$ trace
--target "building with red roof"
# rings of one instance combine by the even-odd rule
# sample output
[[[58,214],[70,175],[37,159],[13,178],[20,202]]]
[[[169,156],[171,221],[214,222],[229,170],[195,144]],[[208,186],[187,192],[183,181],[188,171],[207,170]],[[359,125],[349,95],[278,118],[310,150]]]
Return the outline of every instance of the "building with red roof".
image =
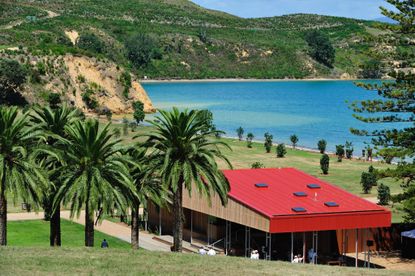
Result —
[[[185,238],[191,242],[195,239],[204,240],[210,245],[216,245],[221,244],[226,253],[249,256],[252,249],[261,250],[264,259],[284,259],[293,260],[295,254],[302,255],[304,263],[306,254],[311,248],[315,252],[320,249],[320,255],[336,253],[340,255],[350,251],[346,246],[354,238],[356,251],[363,251],[368,229],[387,227],[391,226],[391,212],[384,208],[301,171],[293,168],[273,168],[271,169],[257,169],[227,170],[223,171],[230,184],[230,190],[228,194],[228,204],[223,206],[218,196],[214,195],[209,202],[206,198],[197,194],[190,195],[185,191],[183,195],[183,206],[186,219],[185,224]],[[165,233],[171,233],[173,223],[172,218],[167,209],[158,210],[153,207],[149,207],[149,223]]]

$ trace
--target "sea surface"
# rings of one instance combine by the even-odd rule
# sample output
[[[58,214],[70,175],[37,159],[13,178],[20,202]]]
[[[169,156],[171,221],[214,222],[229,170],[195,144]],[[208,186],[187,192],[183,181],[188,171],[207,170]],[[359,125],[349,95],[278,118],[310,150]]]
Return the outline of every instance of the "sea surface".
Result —
[[[156,108],[168,110],[175,106],[182,109],[208,109],[212,111],[217,128],[226,132],[226,136],[236,137],[236,129],[241,126],[245,131],[245,135],[251,131],[255,136],[255,140],[263,140],[265,131],[271,133],[274,137],[274,141],[290,144],[289,137],[295,133],[299,139],[298,146],[316,149],[318,140],[325,139],[328,143],[328,151],[334,151],[337,144],[344,144],[347,140],[353,143],[356,155],[361,155],[361,150],[366,147],[370,139],[366,137],[361,137],[351,134],[350,127],[372,130],[380,127],[379,125],[362,123],[353,117],[353,111],[349,108],[350,102],[376,98],[376,92],[366,90],[356,86],[354,81],[267,81],[263,82],[201,82],[179,83],[147,83],[143,85]],[[402,128],[402,123],[388,126]]]

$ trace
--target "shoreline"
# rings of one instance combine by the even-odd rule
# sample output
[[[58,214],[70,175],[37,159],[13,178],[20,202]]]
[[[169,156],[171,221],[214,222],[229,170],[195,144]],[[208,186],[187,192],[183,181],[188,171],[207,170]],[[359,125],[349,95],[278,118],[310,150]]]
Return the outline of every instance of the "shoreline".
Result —
[[[250,79],[228,78],[221,79],[220,77],[215,79],[138,79],[139,83],[144,84],[172,83],[210,83],[233,82],[308,82],[331,81],[369,81],[372,79],[343,79],[323,78],[301,79],[255,79],[257,78]],[[377,81],[374,78],[373,81]]]

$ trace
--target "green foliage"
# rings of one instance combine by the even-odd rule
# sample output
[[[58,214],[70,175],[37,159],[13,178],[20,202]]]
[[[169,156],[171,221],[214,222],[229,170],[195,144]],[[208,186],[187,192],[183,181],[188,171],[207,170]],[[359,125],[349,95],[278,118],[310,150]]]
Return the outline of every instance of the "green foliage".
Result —
[[[351,159],[353,156],[354,149],[353,146],[352,142],[346,141],[345,144],[345,151],[346,157],[347,159]]]
[[[241,127],[239,127],[236,131],[239,141],[242,141],[244,132],[244,129]]]
[[[25,105],[26,101],[19,90],[26,81],[27,75],[27,71],[17,61],[9,59],[0,58],[0,104],[13,105]]]
[[[352,133],[363,136],[368,136],[372,138],[372,143],[388,163],[394,156],[399,160],[398,165],[395,169],[390,169],[378,172],[380,178],[392,177],[402,182],[403,192],[395,196],[393,199],[402,203],[406,221],[415,222],[415,164],[414,160],[415,154],[415,129],[414,104],[415,76],[411,69],[415,61],[415,46],[412,42],[415,35],[414,17],[413,8],[414,4],[412,0],[386,0],[396,8],[392,11],[382,8],[382,14],[399,22],[399,24],[384,26],[391,31],[378,37],[375,43],[383,43],[387,40],[387,44],[392,50],[386,55],[391,61],[400,60],[405,56],[405,61],[389,72],[389,76],[393,79],[380,84],[362,83],[358,85],[376,94],[376,99],[367,100],[353,103],[351,107],[355,113],[354,117],[365,123],[376,123],[378,127],[374,131],[351,129]],[[391,128],[389,123],[399,123],[404,126],[398,128]]]
[[[258,169],[265,168],[265,165],[263,163],[259,162],[254,162],[251,166],[252,169]]]
[[[157,41],[152,37],[146,34],[139,33],[129,38],[125,44],[125,46],[127,53],[127,57],[135,67],[140,68],[146,67],[150,63],[152,59],[161,59],[161,53]]]
[[[212,131],[214,131],[216,135],[219,135],[219,137],[221,133],[216,131],[216,127],[213,122],[213,113],[209,110],[205,109],[207,110],[201,110],[201,113],[204,118],[203,119],[205,122],[205,128],[203,129],[203,133],[208,133]]]
[[[328,155],[327,154],[323,154],[321,157],[320,162],[320,167],[324,175],[327,175],[329,171],[329,167],[330,159]]]
[[[105,46],[102,40],[96,35],[92,33],[84,33],[79,36],[78,40],[76,45],[81,49],[88,51],[90,51],[96,53],[103,53],[105,49]]]
[[[317,144],[317,146],[321,154],[324,154],[326,150],[327,143],[326,140],[322,139],[323,140],[319,140]]]
[[[57,93],[49,93],[47,100],[49,105],[52,108],[56,108],[60,106],[62,102],[59,94]]]
[[[121,136],[121,132],[120,128],[116,128],[113,130],[113,134],[115,138],[120,138]]]
[[[144,105],[141,101],[137,101],[132,104],[133,108],[134,111],[133,116],[137,124],[139,124],[143,121],[145,117],[144,109]]]
[[[253,148],[252,147],[253,142],[252,142],[254,138],[255,137],[253,133],[248,133],[246,139],[247,143],[247,147],[249,148]]]
[[[82,99],[88,108],[92,110],[96,110],[99,106],[98,101],[95,99],[94,94],[95,96],[95,91],[90,87],[86,87],[82,94],[81,93]]]
[[[120,79],[120,81],[124,88],[123,93],[123,95],[125,99],[129,99],[129,91],[132,85],[132,81],[130,72],[126,71],[125,71],[121,74]]]
[[[305,40],[306,40],[310,48],[310,54],[312,58],[321,63],[329,67],[332,67],[334,62],[335,56],[335,50],[330,41],[328,37],[321,32],[316,30],[312,30],[306,34]]]
[[[295,149],[296,146],[299,140],[297,136],[297,135],[294,134],[290,136],[290,140],[294,149]]]
[[[129,122],[127,118],[125,117],[123,117],[122,121],[123,135],[126,136],[128,135]]]
[[[373,186],[377,186],[377,176],[373,166],[371,166],[368,168],[368,172],[362,172],[361,179],[360,184],[361,182],[363,192],[366,194],[368,194],[372,188]]]
[[[382,72],[381,63],[379,60],[375,59],[370,59],[366,61],[365,61],[360,65],[360,69],[361,69],[360,75],[362,78],[371,79],[380,79],[382,76]]]
[[[173,195],[173,199],[174,229],[174,244],[172,248],[173,251],[182,251],[182,243],[183,218],[182,195],[183,190],[192,191],[205,195],[209,198],[212,193],[216,193],[225,205],[227,201],[227,194],[229,190],[229,183],[217,164],[216,158],[221,159],[231,167],[231,165],[228,160],[223,154],[219,146],[229,147],[226,143],[216,139],[210,139],[206,133],[203,133],[207,123],[205,115],[202,111],[193,110],[191,111],[179,111],[176,107],[170,112],[160,110],[160,116],[150,123],[154,126],[154,129],[147,139],[146,144],[149,148],[151,153],[150,159],[154,160],[163,184]]]
[[[336,145],[336,154],[338,158],[338,162],[342,162],[343,157],[344,159],[345,152],[344,145]]]
[[[378,187],[378,204],[381,205],[388,205],[389,202],[391,198],[390,190],[389,186],[385,185],[382,182]]]
[[[286,144],[281,143],[279,144],[278,144],[276,148],[277,158],[284,158],[287,152],[285,145]]]
[[[201,42],[205,43],[209,42],[208,41],[207,29],[205,27],[201,27],[203,28],[200,28],[197,35]]]
[[[270,153],[272,148],[273,143],[272,139],[273,141],[273,135],[272,135],[267,132],[267,133],[264,134],[265,142],[264,141],[264,146],[266,150],[267,153]]]

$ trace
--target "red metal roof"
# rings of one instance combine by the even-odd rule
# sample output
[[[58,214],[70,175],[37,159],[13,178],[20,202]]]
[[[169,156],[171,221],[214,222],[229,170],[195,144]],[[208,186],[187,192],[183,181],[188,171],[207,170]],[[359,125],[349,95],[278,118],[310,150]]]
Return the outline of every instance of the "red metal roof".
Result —
[[[270,232],[274,233],[289,232],[316,231],[344,229],[387,227],[391,225],[391,212],[386,209],[312,176],[293,168],[286,168],[282,169],[257,169],[235,170],[225,170],[224,173],[231,185],[229,197],[245,205],[270,219]],[[335,202],[340,206],[332,207],[326,206],[325,202]],[[297,207],[305,208],[306,212],[296,212],[291,209]],[[307,187],[308,184],[318,184],[321,188],[313,189]],[[306,192],[307,196],[295,196],[294,192]],[[256,184],[268,184],[266,185],[254,185]]]

